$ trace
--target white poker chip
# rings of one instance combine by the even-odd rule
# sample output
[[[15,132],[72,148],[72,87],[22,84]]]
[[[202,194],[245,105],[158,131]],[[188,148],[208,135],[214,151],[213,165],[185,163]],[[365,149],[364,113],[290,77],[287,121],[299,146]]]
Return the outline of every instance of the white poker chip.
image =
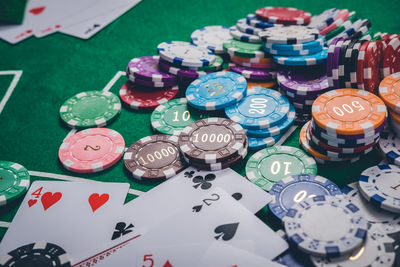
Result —
[[[338,258],[323,258],[311,257],[311,260],[314,265],[318,267],[352,267],[356,266],[363,267],[380,267],[393,266],[395,259],[396,254],[393,249],[394,240],[391,238],[379,228],[373,225],[368,231],[367,238],[364,245],[349,256]]]
[[[238,26],[233,26],[229,28],[230,34],[234,39],[235,39],[239,41],[251,43],[261,43],[261,40],[259,36],[257,35],[249,34],[241,32],[237,27]]]
[[[340,14],[340,10],[336,8],[332,8],[327,10],[317,15],[312,16],[311,19],[310,24],[309,22],[308,26],[311,27],[318,29],[320,31],[328,26],[334,22],[339,15]]]
[[[290,26],[284,26],[272,27],[268,28],[261,32],[259,34],[263,42],[267,43],[282,44],[297,44],[309,42],[319,39],[319,32],[317,29],[305,26],[292,25]]]
[[[400,165],[400,139],[394,134],[390,132],[383,132],[379,141],[379,147],[380,149],[388,160],[396,165]]]
[[[368,222],[370,224],[375,225],[383,230],[388,234],[400,232],[400,214],[396,214],[383,210],[369,202],[360,194],[359,189],[358,182],[355,182],[348,185],[341,189],[346,198],[352,203],[356,205],[360,210],[363,216]]]
[[[366,200],[379,207],[385,210],[396,213],[400,213],[400,167],[393,165],[377,165],[369,168],[363,171],[360,177],[359,182],[360,191]]]
[[[236,24],[237,27],[241,32],[249,34],[258,35],[258,33],[262,31],[264,29],[254,27],[248,24],[246,18],[242,18],[244,19],[239,19]]]
[[[194,31],[191,35],[191,40],[193,44],[200,47],[204,47],[212,51],[217,54],[221,54],[225,53],[223,47],[223,43],[231,38],[229,31],[229,27],[223,26],[207,26],[200,29]]]
[[[179,41],[172,41],[170,42],[164,42],[159,44],[157,48],[159,54],[161,58],[168,62],[178,65],[188,67],[200,67],[207,66],[213,63],[215,59],[214,53],[208,49],[203,47],[196,46],[187,42]]]
[[[358,207],[343,198],[339,198],[327,196],[316,196],[312,198],[307,198],[291,207],[283,219],[284,227],[289,240],[300,250],[308,254],[319,257],[340,257],[348,255],[362,246],[367,234],[367,222],[363,217]]]

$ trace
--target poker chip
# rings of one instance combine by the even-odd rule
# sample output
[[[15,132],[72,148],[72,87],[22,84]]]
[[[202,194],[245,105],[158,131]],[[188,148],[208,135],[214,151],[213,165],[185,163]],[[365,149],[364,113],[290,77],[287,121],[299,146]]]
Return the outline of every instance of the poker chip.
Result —
[[[247,79],[256,80],[271,80],[275,78],[276,76],[276,72],[263,69],[258,69],[245,67],[237,65],[233,63],[229,63],[229,69],[234,72],[238,73],[242,75]]]
[[[163,61],[160,61],[159,65],[161,70],[162,70],[168,73],[179,76],[191,79],[195,79],[203,76],[207,74],[212,73],[210,72],[193,70],[188,70],[175,67],[170,65]]]
[[[265,138],[249,137],[248,138],[249,146],[249,150],[258,150],[275,145],[282,137],[282,135],[276,135],[274,136],[270,136]]]
[[[360,193],[359,187],[359,183],[355,182],[348,185],[343,188],[342,191],[346,198],[353,204],[357,206],[360,210],[363,216],[368,222],[368,223],[376,226],[383,230],[385,233],[390,234],[396,233],[400,231],[400,215],[396,214],[383,210],[376,206],[368,202]]]
[[[128,78],[129,80],[138,85],[141,86],[152,88],[162,88],[176,86],[176,79],[175,81],[163,82],[156,82],[149,80],[143,80],[132,75],[129,75]]]
[[[329,86],[327,76],[322,72],[302,72],[289,70],[287,71],[277,71],[277,80],[280,86],[286,91],[292,92],[298,96],[305,96],[312,95],[314,100],[317,94],[321,94],[329,89]]]
[[[237,29],[242,32],[245,33],[258,36],[258,33],[262,31],[262,29],[255,27],[252,26],[247,23],[246,18],[242,18],[244,19],[239,19],[236,24]]]
[[[340,13],[340,10],[336,8],[330,8],[332,9],[328,9],[321,13],[317,15],[312,16],[309,24],[307,25],[310,27],[312,27],[318,29],[319,31],[325,28],[331,24],[333,23]]]
[[[79,173],[90,173],[102,171],[112,166],[119,161],[125,149],[125,142],[122,136],[117,132],[113,130],[105,128],[90,128],[85,130],[80,131],[65,139],[61,145],[58,153],[59,159],[63,166],[68,170]]]
[[[321,51],[322,51],[323,47],[322,45],[314,48],[313,49],[297,50],[293,51],[289,50],[277,50],[271,49],[267,47],[263,44],[263,49],[267,52],[273,55],[284,56],[305,56],[315,54]]]
[[[289,108],[289,114],[288,112],[287,117],[283,122],[271,127],[263,129],[255,130],[245,129],[246,133],[249,138],[251,137],[256,138],[266,138],[268,137],[281,135],[287,131],[293,124],[295,120],[296,114],[296,113],[293,106],[291,104]]]
[[[364,90],[364,68],[365,56],[365,52],[368,46],[369,42],[366,42],[361,45],[358,53],[357,64],[357,75],[356,73],[357,79],[357,88],[363,90]]]
[[[379,86],[379,95],[386,105],[395,112],[400,114],[400,82],[399,84],[400,78],[400,72],[398,72],[390,75],[384,78],[381,82]]]
[[[335,20],[328,26],[320,31],[319,33],[324,36],[328,33],[332,31],[340,26],[349,18],[350,14],[350,12],[346,9],[342,9]]]
[[[70,267],[71,265],[70,258],[66,251],[62,248],[52,243],[40,242],[36,242],[16,248],[0,258],[0,266],[4,267],[29,266]]]
[[[391,38],[387,45],[383,54],[383,58],[382,71],[383,76],[386,77],[390,75],[395,73],[400,72],[400,62],[399,57],[400,59],[400,35],[397,36],[392,38]]]
[[[386,107],[380,98],[368,92],[354,89],[339,89],[327,92],[317,98],[312,106],[312,116],[315,123],[321,128],[330,133],[347,135],[368,133],[380,126],[386,120],[387,114]]]
[[[261,40],[259,36],[242,32],[236,27],[238,26],[233,26],[229,28],[230,32],[230,35],[235,39],[239,41],[251,43],[261,43]]]
[[[333,81],[333,65],[334,51],[336,46],[340,39],[341,38],[335,38],[328,47],[328,53],[326,63],[326,71],[328,84],[330,88],[334,88]]]
[[[288,7],[265,7],[256,10],[256,15],[258,19],[272,23],[279,23],[287,25],[291,24],[295,24],[299,25],[304,24],[308,24],[311,19],[311,14],[308,12],[294,8]]]
[[[182,154],[191,160],[208,164],[215,163],[224,162],[242,152],[247,141],[246,133],[240,125],[228,119],[214,117],[216,118],[208,118],[196,121],[182,130],[179,136],[179,148]]]
[[[346,87],[357,88],[358,88],[358,79],[357,75],[358,61],[358,57],[361,46],[366,42],[362,40],[358,40],[353,46],[349,54],[350,58],[349,63],[349,67],[350,69],[348,74],[349,78],[348,77],[348,82],[345,83]]]
[[[340,51],[338,57],[338,82],[339,88],[345,88],[345,69],[344,71],[345,65],[345,53],[347,49],[351,42],[351,40],[345,40],[341,46]]]
[[[143,138],[137,141],[128,148],[124,155],[124,164],[126,168],[131,174],[133,178],[140,180],[147,180],[151,181],[168,179],[183,170],[186,166],[185,162],[181,159],[178,147],[178,136],[168,135],[151,135]]]
[[[200,67],[207,66],[213,63],[215,59],[214,55],[211,51],[206,48],[196,46],[187,42],[179,41],[172,41],[170,42],[166,42],[160,43],[157,47],[158,52],[161,58],[166,61],[170,62],[174,64],[179,65],[190,67]]]
[[[351,12],[349,15],[348,19],[342,24],[330,32],[325,35],[325,39],[328,40],[330,40],[334,38],[335,37],[349,37],[347,36],[340,36],[343,32],[350,28],[353,24],[353,22],[357,21],[355,12]]]
[[[290,66],[310,66],[320,64],[326,62],[328,51],[327,47],[323,49],[323,50],[315,54],[310,55],[306,56],[286,57],[284,56],[274,56],[274,62],[275,62],[281,65]]]
[[[332,72],[333,88],[340,88],[339,71],[339,62],[341,53],[341,49],[343,44],[345,41],[345,39],[338,39],[340,40],[336,43],[333,54],[332,68]]]
[[[0,206],[6,205],[22,196],[26,192],[30,185],[30,176],[27,169],[23,166],[17,163],[6,161],[0,161]]]
[[[319,47],[323,47],[324,43],[323,37],[319,36],[316,40],[308,42],[297,44],[287,44],[267,43],[263,43],[264,47],[273,50],[280,51],[278,52],[285,51],[291,51],[289,52],[308,50],[314,50]]]
[[[359,183],[360,191],[362,195],[366,200],[379,207],[385,210],[396,213],[400,213],[400,197],[396,188],[396,187],[400,182],[400,167],[393,165],[377,165],[369,168],[363,171],[360,176]]]
[[[342,193],[337,185],[328,179],[321,176],[310,174],[300,174],[286,177],[273,185],[269,192],[273,196],[273,200],[269,204],[269,209],[275,217],[276,217],[281,221],[288,211],[293,205],[302,201],[305,199],[317,196],[323,195],[340,196]]]
[[[363,72],[364,86],[365,90],[366,90],[377,95],[378,93],[379,84],[381,80],[380,73],[379,74],[380,69],[381,61],[383,50],[383,43],[379,41],[370,41],[365,51],[364,66]]]
[[[104,91],[88,91],[84,92],[81,92],[70,98],[60,107],[59,113],[62,120],[71,128],[80,128],[101,127],[107,125],[119,115],[121,111],[121,103],[117,96],[110,92]]]
[[[231,38],[231,36],[229,33],[229,27],[223,26],[207,26],[194,31],[191,35],[191,40],[193,44],[197,46],[206,48],[217,54],[223,54],[224,50],[222,46],[223,42]]]
[[[281,27],[274,27],[268,28],[259,33],[259,36],[264,43],[279,44],[283,44],[287,45],[294,44],[298,44],[315,41],[320,37],[318,30],[310,27],[304,26],[285,26]]]
[[[301,174],[316,174],[317,170],[316,161],[301,150],[297,148],[286,146],[273,146],[261,150],[252,155],[252,157],[247,161],[245,169],[246,171],[246,176],[250,181],[266,191],[270,190],[272,186],[283,178],[290,175]]]
[[[256,28],[264,29],[266,28],[273,27],[276,25],[273,23],[271,23],[259,20],[255,14],[248,14],[246,18],[247,25],[248,24]]]
[[[247,63],[262,64],[268,65],[273,64],[273,60],[272,57],[268,57],[266,58],[262,57],[256,58],[242,57],[234,55],[231,57],[231,61],[235,62],[233,63],[240,62],[237,64],[241,65],[240,63]]]
[[[167,73],[161,72],[158,67],[159,56],[143,56],[145,57],[134,58],[129,62],[127,67],[129,74],[140,79],[147,80],[155,82],[169,82],[176,83],[176,77]]]
[[[247,88],[250,89],[255,88],[253,87],[268,88],[274,88],[276,86],[276,82],[274,81],[247,81]]]
[[[254,87],[247,90],[247,96],[240,102],[234,105],[229,106],[225,108],[225,113],[228,118],[240,124],[243,128],[256,130],[269,128],[279,124],[285,120],[289,112],[290,104],[286,97],[274,90]]]
[[[324,195],[307,198],[291,207],[283,218],[284,227],[289,240],[292,243],[300,250],[314,256],[325,257],[336,257],[348,255],[362,246],[367,234],[367,222],[362,216],[362,214],[356,206],[343,198],[338,198],[334,196]],[[325,229],[337,229],[334,231],[328,231]],[[340,224],[340,229],[336,226]]]
[[[193,110],[189,109],[186,98],[177,98],[179,99],[174,99],[159,105],[151,114],[151,125],[154,130],[162,134],[175,135],[179,135],[182,130],[187,126],[198,120],[208,117],[206,114],[199,113]]]
[[[268,63],[257,63],[251,62],[241,61],[235,58],[231,57],[231,61],[237,65],[250,68],[259,69],[271,69],[269,70],[275,69],[275,64],[274,64],[272,59],[268,58],[265,59],[270,59],[270,62]],[[257,58],[248,58],[251,59],[259,59]],[[264,59],[263,57],[262,59]]]
[[[379,141],[379,147],[380,149],[388,160],[392,163],[400,166],[400,140],[395,134],[391,133],[383,133]]]
[[[199,110],[218,110],[237,103],[247,95],[247,86],[246,79],[241,75],[234,72],[222,71],[221,72],[217,72],[206,75],[194,81],[187,87],[186,94],[186,98],[189,104]]]
[[[151,91],[143,87],[136,85],[129,81],[122,86],[119,92],[119,95],[122,101],[131,108],[136,110],[141,109],[145,110],[148,109],[153,109],[159,105],[168,101],[172,99],[176,96],[179,91],[178,85],[170,88],[167,88],[163,90]]]
[[[381,231],[380,228],[372,227],[368,230],[367,237],[363,246],[355,251],[350,255],[345,257],[337,258],[325,258],[311,257],[311,260],[315,266],[320,267],[328,267],[351,266],[371,266],[378,267],[393,266],[395,259],[395,253],[392,248],[393,246],[394,240]]]
[[[267,55],[263,50],[262,52],[262,48],[261,44],[255,43],[248,43],[239,41],[234,39],[231,39],[223,43],[223,48],[224,46],[225,52],[226,50],[230,56],[234,55],[244,57],[252,58],[267,57]]]

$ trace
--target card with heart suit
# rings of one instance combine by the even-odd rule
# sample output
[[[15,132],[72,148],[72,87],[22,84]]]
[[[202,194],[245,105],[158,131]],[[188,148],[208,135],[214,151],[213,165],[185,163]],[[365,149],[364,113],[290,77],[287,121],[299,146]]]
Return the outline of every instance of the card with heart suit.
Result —
[[[277,256],[287,249],[288,245],[284,240],[221,188],[215,188],[206,192],[199,196],[185,199],[179,211],[171,212],[169,218],[162,220],[158,220],[157,213],[154,214],[152,227],[139,238],[130,242],[102,261],[97,262],[97,266],[127,266],[139,257],[143,259],[144,255],[138,255],[136,252],[140,251],[140,248],[155,246],[172,246],[188,244],[195,242],[210,245],[217,241],[240,249],[247,250],[249,246],[243,241],[250,240],[254,243],[254,248],[249,252],[265,258],[271,259]],[[142,213],[134,213],[133,217],[140,218],[149,211]],[[86,266],[83,261],[80,266]],[[197,206],[201,206],[201,208],[194,209]],[[186,255],[181,254],[181,257],[186,257]]]
[[[114,223],[111,219],[121,212],[129,187],[128,183],[75,182],[56,181],[37,181],[32,184],[0,245],[0,254],[3,255],[20,246],[39,241],[51,242],[58,245],[68,252],[73,263],[94,253],[91,249],[97,246],[97,244],[111,238],[105,236],[104,232],[110,228],[114,227]]]

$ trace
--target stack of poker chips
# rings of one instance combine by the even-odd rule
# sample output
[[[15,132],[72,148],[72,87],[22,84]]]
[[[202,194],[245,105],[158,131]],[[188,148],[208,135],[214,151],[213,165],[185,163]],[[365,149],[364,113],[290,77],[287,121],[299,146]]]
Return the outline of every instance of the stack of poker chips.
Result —
[[[151,110],[158,106],[161,103],[165,102],[174,98],[179,91],[177,84],[177,80],[175,76],[162,71],[158,68],[159,58],[158,56],[142,56],[144,57],[133,58],[128,64],[126,68],[126,74],[129,79],[121,88],[119,94],[124,104],[131,109],[140,110]]]
[[[389,75],[383,79],[379,85],[379,96],[384,102],[388,108],[389,114],[389,122],[393,132],[399,136],[400,136],[400,95],[399,91],[400,87],[400,72]]]
[[[360,156],[364,155],[372,151],[374,146],[379,140],[381,132],[383,131],[387,120],[387,113],[386,106],[380,98],[373,94],[366,91],[353,89],[337,89],[325,93],[317,98],[312,105],[312,120],[305,124],[302,128],[300,134],[300,145],[320,163],[345,162],[354,162],[360,159]]]

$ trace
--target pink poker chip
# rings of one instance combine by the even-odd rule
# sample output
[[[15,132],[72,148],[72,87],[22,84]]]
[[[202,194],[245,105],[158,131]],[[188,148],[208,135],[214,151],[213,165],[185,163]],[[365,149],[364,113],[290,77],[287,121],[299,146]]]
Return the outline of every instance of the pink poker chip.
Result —
[[[116,131],[106,128],[89,128],[76,133],[64,140],[59,149],[59,157],[60,161],[65,168],[71,171],[79,173],[92,173],[104,170],[112,166],[120,160],[125,150],[125,142],[122,136]]]

